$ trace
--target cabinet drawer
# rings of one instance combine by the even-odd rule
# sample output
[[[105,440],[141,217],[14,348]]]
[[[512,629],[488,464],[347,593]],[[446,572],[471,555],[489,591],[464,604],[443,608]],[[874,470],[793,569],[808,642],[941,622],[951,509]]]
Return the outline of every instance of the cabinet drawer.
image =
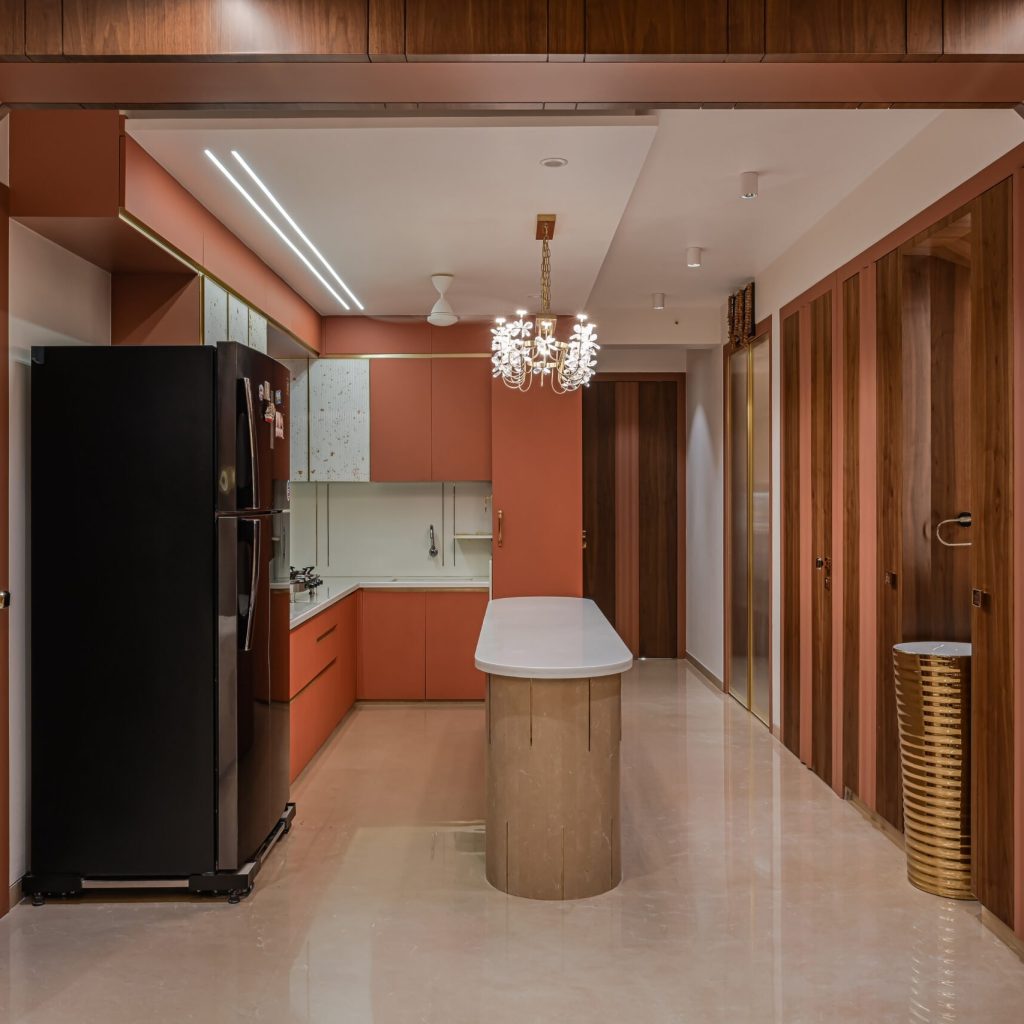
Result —
[[[340,603],[336,603],[309,621],[292,631],[290,646],[289,696],[294,697],[326,668],[329,663],[337,659],[340,653],[341,612]]]
[[[290,781],[294,780],[322,746],[344,716],[340,683],[340,667],[338,659],[332,659],[328,664],[295,698],[289,705],[290,717]]]

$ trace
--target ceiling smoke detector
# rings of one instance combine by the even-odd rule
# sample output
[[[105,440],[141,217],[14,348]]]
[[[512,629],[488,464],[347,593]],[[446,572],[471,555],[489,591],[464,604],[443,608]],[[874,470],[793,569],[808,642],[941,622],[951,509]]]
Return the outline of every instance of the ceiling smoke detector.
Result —
[[[440,295],[427,318],[428,323],[434,326],[441,327],[451,326],[458,322],[459,318],[445,296],[454,278],[452,274],[436,274],[431,277],[432,284]]]

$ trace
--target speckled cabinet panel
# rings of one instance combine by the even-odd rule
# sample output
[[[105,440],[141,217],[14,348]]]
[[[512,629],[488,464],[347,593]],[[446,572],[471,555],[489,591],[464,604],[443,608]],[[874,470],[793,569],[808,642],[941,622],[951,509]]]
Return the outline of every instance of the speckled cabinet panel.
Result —
[[[369,481],[369,361],[361,359],[319,359],[311,362],[309,373],[310,432],[309,447],[309,476],[313,481]]]
[[[228,321],[227,336],[228,340],[246,345],[249,343],[249,306],[231,293],[228,298]]]
[[[267,319],[251,307],[248,311],[248,346],[263,353],[267,352]]]
[[[228,338],[228,293],[220,286],[207,277],[203,277],[204,344],[215,345]]]
[[[308,359],[280,360],[288,370],[290,377],[289,405],[290,471],[290,480],[298,482],[309,481],[309,422]]]

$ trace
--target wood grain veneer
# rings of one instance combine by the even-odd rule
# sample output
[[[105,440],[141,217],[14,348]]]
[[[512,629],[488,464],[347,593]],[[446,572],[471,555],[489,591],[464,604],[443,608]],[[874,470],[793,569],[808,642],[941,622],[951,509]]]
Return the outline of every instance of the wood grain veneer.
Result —
[[[406,0],[406,53],[410,58],[451,56],[456,57],[495,55],[546,56],[548,43],[548,0],[507,0],[497,5],[489,0]]]
[[[859,426],[861,295],[860,274],[851,277],[842,283],[842,320],[843,398],[842,411],[844,422],[842,461],[843,534],[842,538],[843,590],[843,660],[841,669],[843,674],[841,718],[842,722],[842,786],[859,793],[859,778],[860,562],[860,449]]]
[[[586,38],[588,55],[719,55],[728,52],[728,5],[711,0],[586,0]]]
[[[639,512],[638,565],[639,602],[639,652],[642,657],[675,658],[678,652],[677,621],[677,540],[678,536],[677,479],[678,468],[677,441],[677,384],[671,381],[639,383],[639,456],[638,479]]]
[[[878,261],[876,303],[877,345],[877,437],[878,441],[877,512],[878,520],[877,608],[878,620],[876,719],[876,811],[897,829],[902,829],[902,799],[892,646],[902,640],[900,588],[902,500],[902,308],[899,252],[895,251]]]
[[[815,559],[824,559],[825,566],[815,569],[812,586],[812,667],[811,690],[812,714],[812,745],[811,768],[831,785],[832,767],[832,603],[831,579],[832,543],[832,348],[832,292],[826,292],[810,304],[811,351],[811,464],[812,545]]]
[[[781,592],[782,615],[781,638],[782,740],[794,754],[799,755],[800,716],[800,622],[801,616],[799,580],[800,572],[800,471],[799,412],[801,399],[799,365],[799,313],[793,313],[782,321],[781,382],[781,437],[782,449],[781,482],[782,571]]]
[[[1014,926],[1014,735],[1014,618],[1012,461],[1013,457],[1013,375],[1011,270],[1012,266],[1010,186],[1009,179],[982,194],[972,205],[973,253],[971,320],[972,375],[971,384],[971,452],[973,517],[971,559],[972,586],[984,592],[981,607],[972,609],[972,814],[974,853],[973,873],[975,893],[984,905],[1008,925]]]
[[[882,56],[903,55],[906,50],[906,11],[903,3],[894,3],[890,0],[766,0],[766,43],[767,59],[780,55],[828,58],[839,55]]]
[[[943,37],[943,53],[949,56],[977,57],[982,56],[1018,55],[1024,52],[1024,21],[1019,0],[944,0]]]

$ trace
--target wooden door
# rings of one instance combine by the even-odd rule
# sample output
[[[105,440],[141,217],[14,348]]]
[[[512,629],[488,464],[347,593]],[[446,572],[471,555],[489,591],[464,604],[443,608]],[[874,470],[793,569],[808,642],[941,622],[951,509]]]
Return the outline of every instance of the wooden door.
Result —
[[[973,525],[971,529],[972,642],[971,737],[973,864],[974,891],[981,902],[1007,924],[1014,924],[1014,680],[1013,479],[1013,339],[1011,319],[1011,185],[1009,179],[981,195],[972,205],[971,345],[971,481]]]
[[[781,532],[782,566],[781,594],[782,614],[781,642],[782,738],[788,749],[799,756],[801,723],[801,597],[800,593],[801,537],[800,483],[801,479],[800,424],[801,391],[800,386],[800,312],[794,312],[782,321],[781,380],[781,485]]]
[[[615,417],[616,413],[616,387],[614,383],[597,381],[584,391],[582,401],[583,445],[583,522],[586,539],[584,554],[584,594],[596,603],[610,623],[617,623],[616,580],[616,560],[617,494]]]
[[[527,394],[508,388],[500,379],[492,383],[492,465],[494,502],[492,592],[495,598],[518,596],[583,596],[582,454],[582,397],[579,391],[560,395],[536,384]]]
[[[877,438],[878,442],[877,485],[878,530],[877,599],[876,782],[876,811],[896,828],[902,829],[902,792],[892,647],[903,639],[900,593],[902,557],[902,466],[903,436],[902,401],[902,288],[899,253],[894,251],[878,261],[876,270],[877,378]]]
[[[9,857],[10,799],[9,772],[9,646],[10,612],[4,608],[0,613],[0,883],[0,917],[8,910]],[[0,394],[8,395],[9,361],[8,357],[9,329],[8,273],[9,265],[9,189],[0,185]],[[0,540],[0,590],[10,590],[9,565],[9,425],[6,413],[0,420]]]
[[[826,292],[811,303],[809,314],[811,369],[811,527],[814,558],[811,611],[811,723],[812,733],[811,768],[831,785],[832,777],[832,578],[833,570],[832,527],[832,292]]]

